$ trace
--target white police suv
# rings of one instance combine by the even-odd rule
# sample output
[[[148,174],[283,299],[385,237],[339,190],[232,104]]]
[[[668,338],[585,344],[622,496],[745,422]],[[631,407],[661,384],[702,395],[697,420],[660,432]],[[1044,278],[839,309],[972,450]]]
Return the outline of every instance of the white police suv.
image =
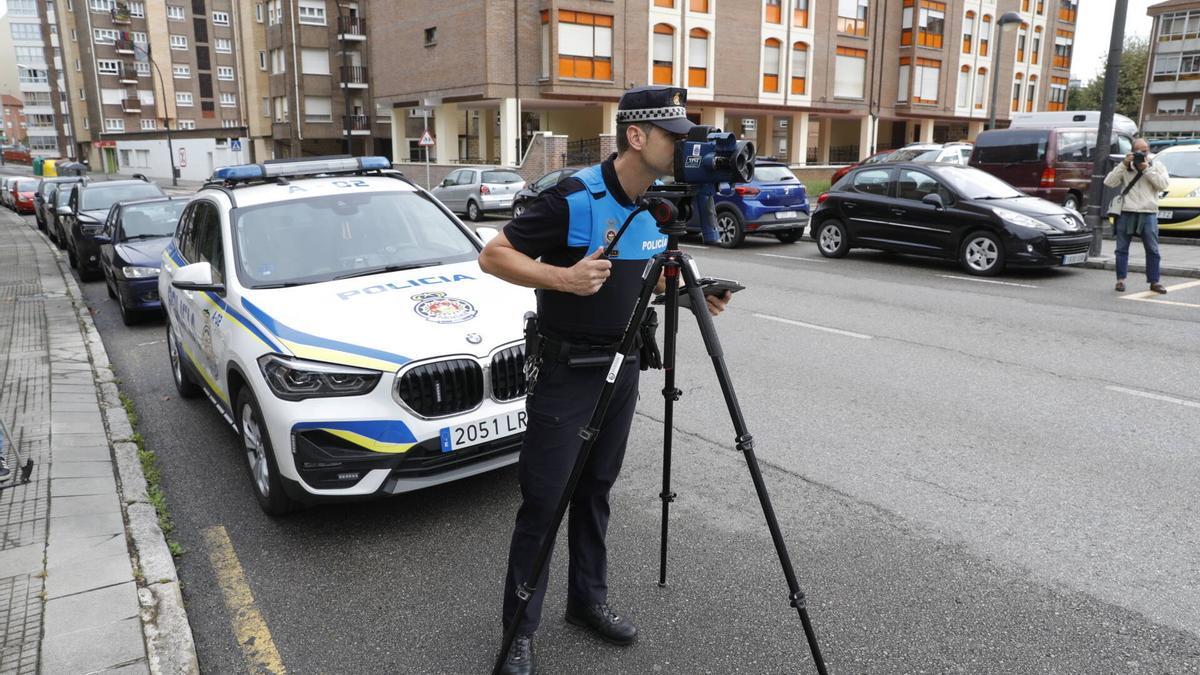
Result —
[[[167,343],[174,381],[182,398],[205,393],[238,432],[259,504],[270,514],[283,514],[300,503],[400,493],[480,473],[516,462],[525,423],[522,318],[535,304],[533,293],[482,274],[476,262],[483,243],[425,191],[393,171],[385,157],[333,157],[224,167],[190,200],[164,256],[159,288],[167,314]]]

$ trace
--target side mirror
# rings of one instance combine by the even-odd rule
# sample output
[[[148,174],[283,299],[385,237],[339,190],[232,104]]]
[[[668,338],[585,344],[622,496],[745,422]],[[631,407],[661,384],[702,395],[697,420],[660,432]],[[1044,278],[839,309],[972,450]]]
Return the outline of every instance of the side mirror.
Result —
[[[99,233],[93,236],[93,241],[98,244],[103,245],[112,243],[112,239],[108,234]]]
[[[446,187],[451,185],[451,181],[447,178],[442,181],[439,185],[439,187]]]
[[[223,284],[213,283],[211,264],[206,262],[200,262],[187,265],[178,269],[172,279],[172,286],[180,290],[218,293],[223,295],[225,288]]]
[[[922,199],[922,203],[933,206],[939,210],[944,210],[945,206],[939,194],[935,193],[926,194]]]
[[[492,227],[483,226],[476,228],[475,233],[485,245],[497,236],[499,235],[499,230]]]

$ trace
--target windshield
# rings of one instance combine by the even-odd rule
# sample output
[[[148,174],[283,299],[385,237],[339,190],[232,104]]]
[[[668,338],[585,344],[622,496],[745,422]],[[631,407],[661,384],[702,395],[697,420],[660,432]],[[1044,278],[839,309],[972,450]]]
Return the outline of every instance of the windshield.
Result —
[[[173,235],[180,214],[186,204],[185,199],[127,206],[122,209],[121,224],[123,240],[139,238],[164,237]]]
[[[796,182],[797,178],[788,167],[782,166],[756,166],[754,173],[754,180],[765,183],[778,182]]]
[[[966,199],[1003,199],[1026,196],[1021,192],[1017,190],[1007,183],[983,171],[972,168],[962,168],[962,169],[941,171],[937,173],[940,177]]]
[[[895,162],[916,161],[914,159],[933,151],[935,157],[940,148],[932,150],[928,148],[908,148],[897,150],[887,157],[887,162]]]
[[[1188,151],[1186,152],[1176,152],[1161,154],[1155,157],[1154,161],[1163,164],[1171,178],[1200,178],[1200,151]]]
[[[19,180],[16,188],[18,192],[34,192],[37,188],[37,181],[33,180]]]
[[[84,191],[79,208],[83,211],[100,210],[107,210],[116,202],[163,196],[162,192],[157,185],[149,183],[136,183],[131,184],[108,186],[92,184]]]
[[[351,195],[334,195],[271,203],[235,209],[233,226],[238,276],[244,285],[251,288],[276,284],[321,282],[348,275],[393,267],[409,268],[474,260],[479,256],[476,244],[437,206],[421,194],[409,192],[376,192]]]
[[[483,172],[481,182],[489,184],[506,184],[522,182],[523,179],[516,173],[508,171],[489,170]]]

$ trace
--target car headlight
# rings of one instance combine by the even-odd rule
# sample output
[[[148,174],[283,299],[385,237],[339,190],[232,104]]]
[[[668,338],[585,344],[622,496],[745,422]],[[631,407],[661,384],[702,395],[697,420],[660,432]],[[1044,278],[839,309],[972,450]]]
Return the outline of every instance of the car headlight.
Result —
[[[130,266],[126,266],[121,268],[122,273],[125,278],[138,279],[156,277],[160,274],[160,268],[152,267]]]
[[[1000,207],[993,207],[996,214],[1000,216],[1005,221],[1016,225],[1038,230],[1044,232],[1054,232],[1059,231],[1053,226],[1021,213]]]
[[[273,393],[281,399],[295,401],[311,398],[353,396],[369,393],[376,385],[383,374],[377,371],[290,358],[275,354],[268,354],[259,358],[258,362],[266,380]]]

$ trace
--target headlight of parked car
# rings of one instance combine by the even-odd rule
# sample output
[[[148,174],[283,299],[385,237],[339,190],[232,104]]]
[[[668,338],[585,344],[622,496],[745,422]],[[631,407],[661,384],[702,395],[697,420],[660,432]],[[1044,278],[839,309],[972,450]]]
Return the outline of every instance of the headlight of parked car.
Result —
[[[380,380],[382,372],[290,358],[275,354],[268,354],[259,358],[259,365],[272,392],[281,399],[296,401],[309,398],[351,396],[369,393]]]
[[[994,207],[995,213],[1001,217],[1004,221],[1020,226],[1038,230],[1042,232],[1047,232],[1052,233],[1058,231],[1053,226],[1021,213],[1000,207]]]
[[[136,279],[156,277],[160,274],[160,268],[150,267],[130,266],[126,266],[121,268],[122,273],[126,279]]]

